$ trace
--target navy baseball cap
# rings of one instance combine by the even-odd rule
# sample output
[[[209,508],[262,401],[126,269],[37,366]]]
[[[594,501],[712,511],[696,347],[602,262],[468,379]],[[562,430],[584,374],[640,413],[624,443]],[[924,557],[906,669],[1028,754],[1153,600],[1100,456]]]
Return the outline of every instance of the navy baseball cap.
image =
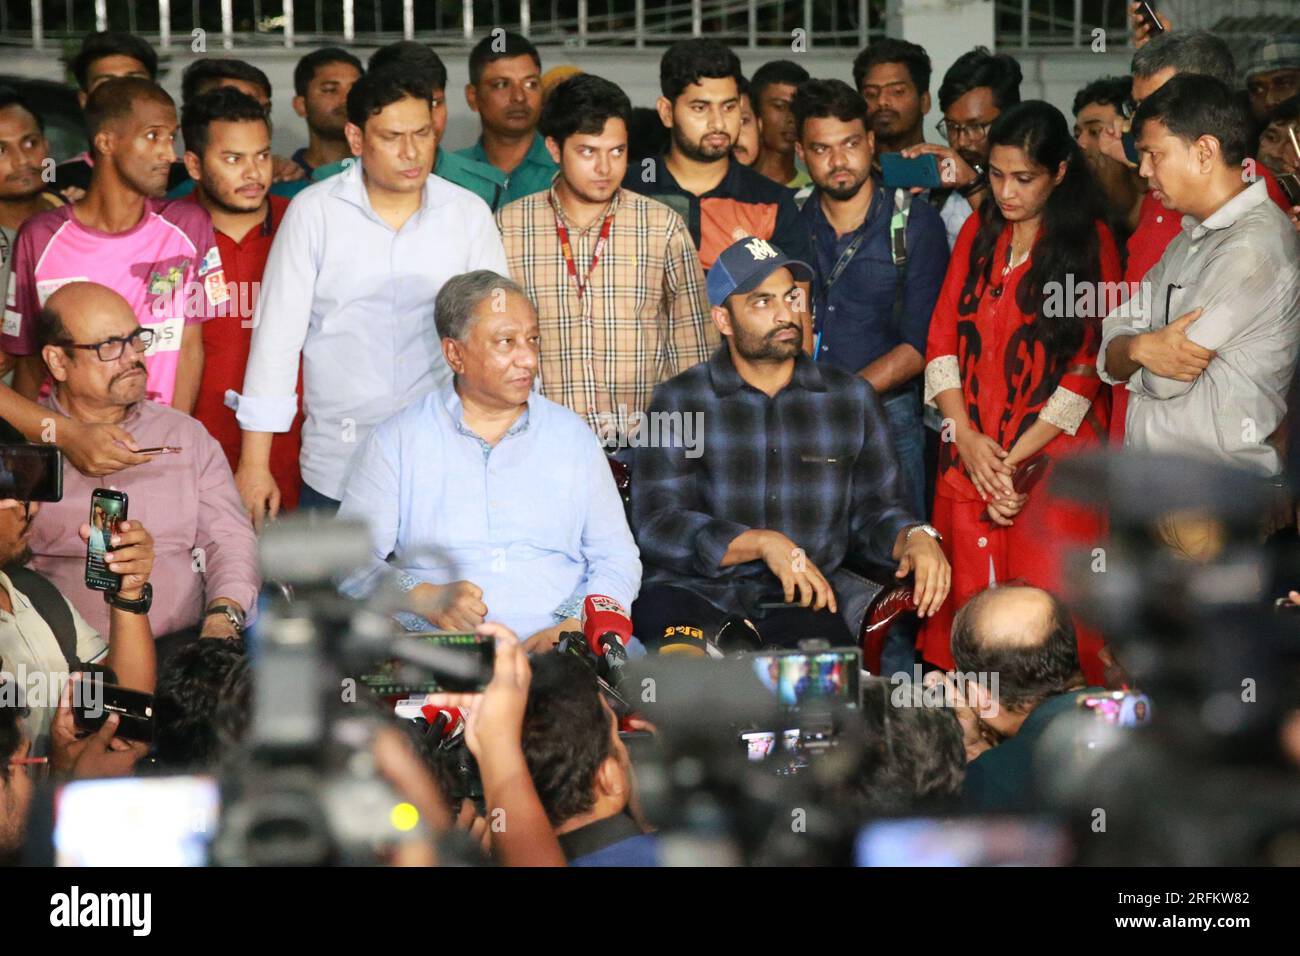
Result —
[[[706,282],[708,298],[711,305],[722,306],[727,298],[734,294],[746,294],[754,289],[779,268],[788,268],[797,281],[812,281],[813,271],[807,263],[787,257],[783,252],[767,240],[750,236],[736,241],[720,254],[708,271]]]

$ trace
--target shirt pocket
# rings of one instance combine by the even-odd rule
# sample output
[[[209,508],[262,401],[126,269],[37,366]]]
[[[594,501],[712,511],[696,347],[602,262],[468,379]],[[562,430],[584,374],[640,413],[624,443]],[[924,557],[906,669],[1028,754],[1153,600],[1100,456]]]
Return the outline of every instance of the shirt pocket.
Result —
[[[853,458],[845,453],[832,450],[815,450],[799,454],[796,460],[794,474],[794,509],[801,517],[800,524],[821,533],[847,513],[849,498],[849,477]]]

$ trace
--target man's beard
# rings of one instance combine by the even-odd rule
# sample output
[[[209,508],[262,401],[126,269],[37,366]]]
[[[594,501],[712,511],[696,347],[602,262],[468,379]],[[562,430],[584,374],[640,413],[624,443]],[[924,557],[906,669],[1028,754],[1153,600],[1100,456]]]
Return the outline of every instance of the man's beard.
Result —
[[[866,183],[870,172],[864,171],[856,181],[847,186],[839,187],[832,185],[817,184],[823,193],[836,201],[846,201],[855,197]],[[850,172],[847,170],[833,170],[828,177],[828,181],[835,175],[841,172]]]
[[[346,141],[344,130],[346,123],[346,116],[340,116],[336,117],[331,114],[326,114],[324,121],[331,125],[324,125],[319,118],[308,122],[310,132],[320,138],[329,141]]]
[[[0,196],[0,204],[8,203],[19,204],[28,202],[40,194],[44,188],[44,184],[40,177],[38,176],[34,178],[34,185],[29,189],[20,193],[16,193]]]
[[[716,148],[706,148],[700,143],[692,143],[685,136],[684,132],[675,125],[672,129],[672,139],[679,152],[691,161],[706,163],[714,162],[729,157],[733,143],[728,135],[726,145]],[[709,133],[705,135],[719,135],[713,133]]]
[[[262,193],[262,198],[248,206],[249,200],[239,200],[245,205],[237,205],[232,201],[222,197],[216,183],[205,174],[201,179],[202,188],[207,199],[214,205],[225,212],[232,214],[243,214],[259,210],[266,199],[266,193]]]
[[[902,126],[903,120],[903,114],[891,111],[891,115],[887,121],[882,118],[882,114],[878,111],[869,117],[871,128],[875,133],[878,146],[877,153],[895,151],[892,146],[907,139],[914,126]],[[892,131],[886,127],[887,123],[896,127]]]
[[[801,337],[787,341],[776,340],[775,336],[790,329],[801,332],[798,325],[790,325],[779,327],[760,337],[744,331],[737,325],[733,324],[734,331],[733,342],[738,353],[748,361],[782,361],[795,357],[802,347]]]

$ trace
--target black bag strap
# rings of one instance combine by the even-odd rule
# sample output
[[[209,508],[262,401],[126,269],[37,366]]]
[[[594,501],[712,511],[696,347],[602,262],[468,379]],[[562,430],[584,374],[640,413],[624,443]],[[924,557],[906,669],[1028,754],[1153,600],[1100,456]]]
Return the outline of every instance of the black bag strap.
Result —
[[[68,603],[54,584],[40,574],[25,567],[12,566],[4,569],[15,589],[22,592],[31,602],[36,611],[50,628],[71,671],[81,669],[82,665],[76,654],[77,638],[74,620]]]
[[[890,240],[891,256],[895,265],[897,275],[892,313],[892,319],[896,333],[901,333],[904,316],[904,304],[908,266],[908,257],[906,241],[906,232],[909,219],[912,196],[907,190],[896,189],[894,199],[894,206],[890,227]]]

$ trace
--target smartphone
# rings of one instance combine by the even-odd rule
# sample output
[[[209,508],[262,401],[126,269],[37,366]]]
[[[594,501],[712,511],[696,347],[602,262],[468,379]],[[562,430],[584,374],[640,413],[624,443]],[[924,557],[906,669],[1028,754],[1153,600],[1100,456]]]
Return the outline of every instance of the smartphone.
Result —
[[[1121,139],[1124,151],[1125,157],[1129,162],[1135,165],[1140,165],[1141,160],[1134,133],[1131,130],[1124,133]]]
[[[754,671],[759,680],[773,692],[782,706],[793,709],[815,708],[838,704],[854,708],[861,707],[861,651],[855,647],[816,652],[782,651],[751,654]]]
[[[870,823],[859,832],[855,847],[855,865],[859,867],[922,867],[1065,866],[1071,863],[1074,856],[1073,844],[1065,827],[1057,822],[1037,818],[982,817],[978,818],[901,818]]]
[[[88,588],[101,591],[114,592],[120,589],[122,576],[109,570],[103,556],[112,549],[111,539],[127,516],[128,506],[128,495],[124,492],[97,487],[92,493],[89,524],[91,529],[87,547],[85,581]]]
[[[60,786],[55,799],[54,841],[56,866],[122,867],[124,860],[135,866],[204,866],[208,861],[208,847],[217,830],[221,799],[216,779],[204,776],[166,776],[83,780]]]
[[[943,188],[944,184],[941,178],[937,156],[929,154],[910,159],[904,158],[900,153],[886,153],[881,155],[881,164],[884,186],[888,188],[906,188],[917,187],[935,189]]]
[[[79,703],[74,712],[74,720],[81,729],[94,732],[102,726],[110,714],[117,714],[120,721],[115,736],[145,743],[153,743],[153,711],[154,699],[151,694],[128,689],[117,685],[103,683],[98,685],[99,693],[83,691]]]
[[[56,502],[62,499],[63,456],[59,448],[53,446],[29,444],[0,444],[0,498],[10,498],[23,501]]]
[[[1154,5],[1147,0],[1142,0],[1139,7],[1139,14],[1148,28],[1148,38],[1154,37],[1163,33],[1164,28],[1157,15]]]
[[[746,750],[749,761],[761,761],[767,758],[775,748],[775,732],[769,731],[757,731],[740,734],[740,739]]]
[[[1092,695],[1085,695],[1078,700],[1077,705],[1081,711],[1086,711],[1109,724],[1126,727],[1135,727],[1147,724],[1151,718],[1151,702],[1148,695],[1132,691],[1115,691]]]

